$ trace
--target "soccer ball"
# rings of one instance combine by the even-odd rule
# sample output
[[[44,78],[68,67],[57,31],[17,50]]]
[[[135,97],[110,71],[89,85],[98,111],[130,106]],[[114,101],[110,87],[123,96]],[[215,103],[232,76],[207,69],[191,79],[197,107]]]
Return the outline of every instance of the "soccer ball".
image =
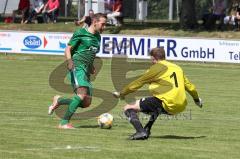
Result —
[[[102,114],[97,118],[98,120],[97,119],[98,123],[99,127],[100,125],[100,128],[106,129],[110,129],[112,127],[113,121],[113,116],[112,115],[108,113],[103,113],[105,114]]]

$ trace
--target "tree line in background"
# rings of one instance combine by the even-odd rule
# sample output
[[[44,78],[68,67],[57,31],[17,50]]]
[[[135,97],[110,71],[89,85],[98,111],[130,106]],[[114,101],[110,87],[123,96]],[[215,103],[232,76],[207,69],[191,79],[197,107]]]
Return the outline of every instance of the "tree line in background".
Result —
[[[177,5],[177,0],[174,0],[174,18],[175,20],[179,20],[181,27],[185,29],[193,29],[197,27],[197,21],[202,18],[201,17],[203,14],[207,12],[212,5],[212,0],[178,0],[178,4]],[[146,0],[148,4],[148,14],[147,19],[165,20],[168,19],[169,7],[169,0]],[[124,10],[124,17],[129,18],[135,19],[136,17],[136,0],[123,0]],[[73,0],[68,0],[67,4],[67,15],[68,15],[72,17],[76,17],[77,15],[77,6],[73,6],[72,4]],[[61,8],[60,6],[60,10],[61,16],[65,14],[64,8],[65,10],[65,0],[60,0]],[[80,12],[82,17],[84,14],[84,6],[85,0],[80,0],[81,7]],[[227,1],[228,5],[233,1],[229,0]]]

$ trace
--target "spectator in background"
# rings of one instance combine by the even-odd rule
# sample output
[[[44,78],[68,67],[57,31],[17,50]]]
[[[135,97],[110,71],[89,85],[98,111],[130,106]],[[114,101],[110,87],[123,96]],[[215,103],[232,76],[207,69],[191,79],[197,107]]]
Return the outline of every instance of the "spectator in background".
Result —
[[[211,6],[211,7],[204,7],[203,10],[202,21],[203,21],[202,25],[205,27],[207,21],[212,14],[212,8],[212,2],[208,1],[209,2],[205,5],[207,5]]]
[[[238,21],[237,16],[239,16],[240,8],[240,0],[234,0],[231,4],[229,8],[229,9],[228,13],[226,17],[224,17],[224,24],[228,25],[226,24],[228,24],[234,27],[235,30],[238,29]]]
[[[112,12],[112,8],[115,0],[105,0],[104,3],[105,10],[105,14],[111,13]]]
[[[224,21],[226,6],[224,0],[217,0],[214,4],[212,8],[212,13],[209,17],[207,21],[205,26],[207,30],[208,29],[212,29],[216,22],[216,20],[217,20],[221,21],[219,23],[218,29],[222,29],[222,28]]]
[[[122,4],[122,0],[116,0],[112,7],[112,12],[108,14],[107,15],[108,19],[110,20],[110,24],[112,24],[116,26],[121,26],[121,24],[119,20],[118,21],[117,17],[121,17],[122,15],[122,6],[123,8]]]
[[[235,9],[236,10],[236,14],[234,19],[235,29],[234,28],[235,31],[239,30],[240,14],[240,3],[238,0],[238,3]]]
[[[23,22],[28,18],[29,14],[30,2],[29,0],[20,0],[18,5],[18,9],[13,11],[12,16],[12,21],[15,22],[15,19],[16,15],[21,15],[21,23],[25,23]]]
[[[26,21],[23,23],[31,23],[33,18],[34,18],[38,15],[41,14],[44,7],[44,5],[43,0],[33,0],[33,3],[31,9],[30,15]]]
[[[57,19],[58,11],[60,4],[59,5],[59,0],[48,0],[44,7],[43,12],[43,19],[45,23],[48,23],[48,18],[50,18],[50,21],[54,23],[56,23]]]
[[[81,20],[77,21],[75,21],[75,24],[78,26],[82,26],[84,28],[89,27],[91,25],[93,14],[94,16],[94,11],[91,9],[90,8],[88,15],[89,16],[84,16]]]

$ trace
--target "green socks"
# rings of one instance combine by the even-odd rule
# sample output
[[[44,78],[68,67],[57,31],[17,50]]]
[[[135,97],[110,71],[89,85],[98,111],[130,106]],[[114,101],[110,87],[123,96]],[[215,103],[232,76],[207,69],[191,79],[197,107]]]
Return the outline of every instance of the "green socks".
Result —
[[[70,119],[74,113],[77,109],[78,107],[82,107],[82,100],[79,96],[75,95],[72,99],[60,99],[59,102],[69,104],[67,111],[66,111],[64,116],[62,120],[60,122],[61,126],[62,125],[68,124]]]
[[[72,99],[61,97],[59,98],[58,99],[58,104],[61,105],[70,105],[70,104],[72,101]]]

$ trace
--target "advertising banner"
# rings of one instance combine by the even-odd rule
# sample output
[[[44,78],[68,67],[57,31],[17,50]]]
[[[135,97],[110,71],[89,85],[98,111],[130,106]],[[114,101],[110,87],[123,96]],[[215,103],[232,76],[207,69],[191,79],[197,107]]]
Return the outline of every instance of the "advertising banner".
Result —
[[[236,40],[210,39],[190,38],[186,38],[147,36],[123,35],[103,34],[101,41],[101,47],[97,56],[102,57],[111,57],[116,55],[121,56],[121,55],[126,56],[129,58],[142,59],[148,59],[149,57],[148,53],[151,49],[155,47],[159,47],[163,46],[166,51],[166,55],[167,59],[171,60],[192,61],[221,62],[234,63],[240,63],[240,41]],[[6,31],[0,31],[0,52],[5,53],[19,53],[40,54],[59,55],[63,55],[68,42],[73,34],[71,33],[65,33],[43,32],[28,32]]]

